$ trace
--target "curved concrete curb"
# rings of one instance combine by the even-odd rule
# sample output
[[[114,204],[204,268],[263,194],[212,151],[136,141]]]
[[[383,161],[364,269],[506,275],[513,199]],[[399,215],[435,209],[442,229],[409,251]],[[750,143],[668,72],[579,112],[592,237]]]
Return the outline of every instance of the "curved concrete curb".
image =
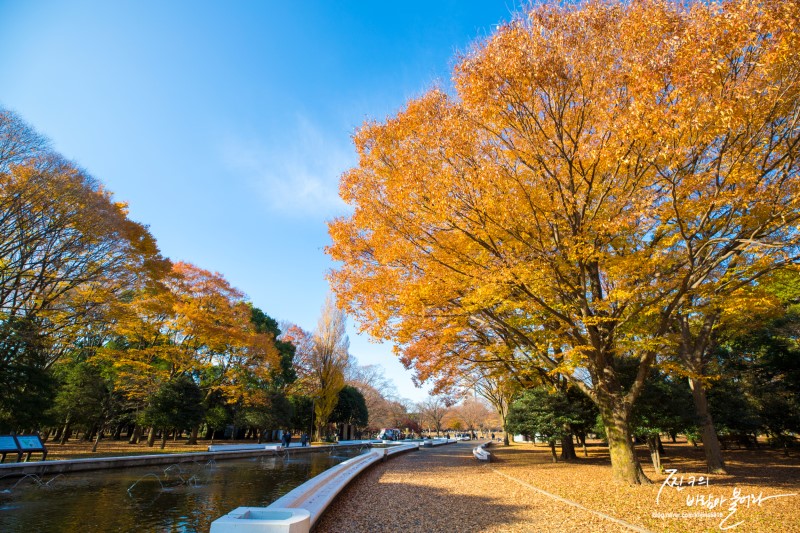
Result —
[[[422,446],[427,447],[432,447],[459,442],[455,439],[437,438],[433,439],[427,439],[422,441]]]
[[[278,532],[307,533],[338,494],[359,474],[371,465],[397,454],[419,449],[418,443],[408,443],[370,451],[341,463],[312,478],[283,496],[265,508],[240,507],[213,522],[209,533],[250,532]],[[294,515],[291,530],[279,520],[271,520],[263,518],[271,511],[285,513],[294,510],[299,512]],[[300,515],[304,515],[308,513],[308,529],[303,529],[305,522]]]
[[[277,444],[223,444],[221,445],[209,445],[206,450],[210,452],[229,451],[260,450],[272,451],[275,452],[280,451],[285,448],[281,445]]]

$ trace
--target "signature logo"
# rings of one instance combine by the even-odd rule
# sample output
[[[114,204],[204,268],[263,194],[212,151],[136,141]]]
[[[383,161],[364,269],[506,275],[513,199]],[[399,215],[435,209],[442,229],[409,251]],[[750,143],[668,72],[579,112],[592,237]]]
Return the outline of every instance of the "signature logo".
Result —
[[[730,495],[718,494],[687,494],[685,501],[687,507],[701,509],[705,511],[719,511],[715,513],[683,513],[680,517],[722,516],[719,526],[721,530],[733,529],[744,523],[744,519],[734,523],[736,513],[741,509],[760,506],[765,502],[773,499],[796,496],[796,493],[764,496],[763,491],[758,493],[743,493],[739,487],[734,487]],[[659,489],[656,499],[656,504],[660,504],[660,497],[665,488],[673,489],[679,492],[692,487],[710,487],[710,479],[706,476],[689,476],[679,475],[677,469],[666,469],[668,475]],[[662,518],[677,517],[675,513],[654,513],[653,516]]]

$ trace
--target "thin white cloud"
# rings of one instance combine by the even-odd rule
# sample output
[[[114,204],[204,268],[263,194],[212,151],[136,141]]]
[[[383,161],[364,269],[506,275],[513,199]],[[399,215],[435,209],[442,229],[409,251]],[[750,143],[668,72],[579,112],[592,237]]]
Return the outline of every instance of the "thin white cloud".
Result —
[[[226,166],[239,175],[258,193],[270,209],[285,214],[299,216],[317,215],[327,217],[347,211],[347,206],[338,196],[339,176],[355,163],[355,156],[349,144],[349,139],[329,139],[321,129],[307,119],[300,117],[292,128],[284,132],[280,139],[275,140],[230,138],[223,143],[222,154]]]

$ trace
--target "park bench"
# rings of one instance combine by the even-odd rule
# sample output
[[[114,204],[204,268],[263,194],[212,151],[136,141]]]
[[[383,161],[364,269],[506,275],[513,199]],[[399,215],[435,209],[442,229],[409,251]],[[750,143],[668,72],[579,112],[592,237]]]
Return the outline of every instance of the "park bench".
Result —
[[[8,454],[17,454],[17,462],[22,462],[23,455],[26,455],[24,461],[28,463],[33,453],[42,453],[42,460],[45,460],[48,452],[45,446],[38,435],[25,435],[21,436],[15,435],[0,436],[0,463],[4,462]]]
[[[487,462],[491,461],[492,455],[486,448],[490,446],[492,442],[487,442],[473,449],[473,454],[475,458],[481,461],[485,461]]]

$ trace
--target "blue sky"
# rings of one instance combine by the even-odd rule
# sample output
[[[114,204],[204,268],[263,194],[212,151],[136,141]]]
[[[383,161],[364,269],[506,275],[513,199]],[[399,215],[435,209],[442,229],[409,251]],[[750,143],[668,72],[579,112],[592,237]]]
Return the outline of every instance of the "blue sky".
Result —
[[[383,120],[434,85],[447,87],[456,57],[474,42],[491,34],[495,25],[511,18],[518,4],[502,0],[466,1],[281,2],[269,1],[82,1],[0,0],[0,105],[14,111],[52,141],[53,147],[97,178],[129,205],[131,218],[149,225],[165,256],[219,272],[269,315],[313,330],[328,290],[324,275],[333,265],[322,250],[329,243],[325,221],[348,211],[337,195],[339,175],[357,161],[350,137],[365,119]],[[358,335],[351,320],[351,351],[362,364],[382,364],[403,397],[418,401],[426,397],[384,345],[377,345]]]

